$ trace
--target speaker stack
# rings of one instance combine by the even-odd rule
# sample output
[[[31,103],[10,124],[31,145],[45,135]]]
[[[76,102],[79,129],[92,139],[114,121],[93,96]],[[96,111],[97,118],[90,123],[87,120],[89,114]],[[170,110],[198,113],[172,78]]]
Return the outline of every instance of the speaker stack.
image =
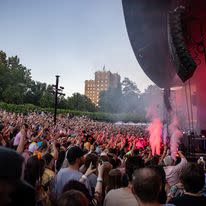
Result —
[[[187,48],[185,43],[184,32],[184,26],[183,22],[184,14],[185,10],[184,7],[178,7],[173,11],[168,13],[168,40],[170,52],[176,67],[176,72],[180,78],[183,82],[187,81],[188,79],[192,77],[195,71],[197,66],[195,62],[191,56]]]

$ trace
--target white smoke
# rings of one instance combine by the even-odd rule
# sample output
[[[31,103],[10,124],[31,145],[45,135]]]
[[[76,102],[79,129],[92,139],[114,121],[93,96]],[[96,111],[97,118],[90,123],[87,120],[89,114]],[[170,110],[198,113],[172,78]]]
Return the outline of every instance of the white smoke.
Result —
[[[174,114],[173,117],[170,125],[169,125],[170,141],[170,149],[171,155],[174,160],[176,160],[176,156],[180,142],[180,139],[183,137],[183,133],[180,131],[179,127],[179,123],[177,118]]]

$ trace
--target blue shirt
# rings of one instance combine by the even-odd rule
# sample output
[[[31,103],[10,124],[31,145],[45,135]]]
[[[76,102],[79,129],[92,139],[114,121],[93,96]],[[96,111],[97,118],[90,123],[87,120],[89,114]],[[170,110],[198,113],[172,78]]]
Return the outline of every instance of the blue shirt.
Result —
[[[62,168],[58,173],[55,180],[54,191],[58,198],[60,196],[64,187],[69,181],[74,180],[79,181],[81,178],[83,174],[81,172],[77,171],[71,170],[68,168]],[[91,188],[90,188],[87,180],[86,179],[85,184],[88,189],[91,195]]]

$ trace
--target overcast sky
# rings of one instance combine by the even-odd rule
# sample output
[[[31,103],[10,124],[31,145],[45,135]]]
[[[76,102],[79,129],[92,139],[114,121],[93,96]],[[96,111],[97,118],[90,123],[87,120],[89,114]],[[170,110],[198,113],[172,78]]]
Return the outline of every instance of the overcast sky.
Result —
[[[142,91],[150,84],[152,83],[142,70],[137,62],[130,44],[126,30],[122,7],[121,0],[0,0],[0,24],[1,28],[0,37],[0,49],[6,52],[8,56],[18,55],[22,64],[31,70],[32,77],[34,80],[52,84],[55,83],[55,75],[60,74],[60,84],[65,87],[65,93],[70,96],[74,92],[84,93],[84,81],[88,79],[94,79],[94,72],[102,69],[105,64],[106,69],[120,74],[121,78],[128,77],[137,84],[138,88]]]

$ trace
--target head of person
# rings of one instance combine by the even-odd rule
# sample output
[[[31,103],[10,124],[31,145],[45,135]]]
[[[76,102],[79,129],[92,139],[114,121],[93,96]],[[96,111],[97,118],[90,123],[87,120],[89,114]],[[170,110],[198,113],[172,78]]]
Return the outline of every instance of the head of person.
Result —
[[[109,160],[109,159],[106,153],[102,153],[100,156],[99,161],[99,163],[108,162]]]
[[[93,144],[90,146],[90,150],[92,153],[95,152],[95,148],[96,149],[94,144]]]
[[[136,156],[131,156],[133,157],[128,157],[125,163],[125,172],[128,178],[128,181],[131,182],[132,182],[132,177],[134,176],[132,176],[135,170],[140,169],[138,168],[143,168],[144,166],[144,162],[141,158]]]
[[[64,193],[71,190],[76,190],[81,192],[85,195],[88,200],[91,200],[91,197],[89,192],[85,185],[86,184],[84,184],[80,182],[75,180],[72,180],[67,183],[65,185],[63,189],[62,193]]]
[[[29,125],[25,123],[24,122],[23,126],[26,132],[28,131],[29,127]]]
[[[69,191],[68,191],[62,194],[58,200],[57,206],[88,206],[89,204],[89,202],[85,195],[81,192],[76,190],[71,190]]]
[[[91,153],[87,155],[85,159],[85,163],[83,164],[85,164],[85,168],[88,169],[91,163],[92,163],[92,164],[95,169],[98,165],[98,156],[96,155],[97,154]]]
[[[122,187],[122,174],[120,170],[118,169],[114,169],[110,170],[108,177],[108,184],[106,190],[107,194],[110,190],[114,189],[117,189],[121,187]]]
[[[150,165],[155,165],[153,166],[158,165],[159,161],[159,157],[160,156],[156,155],[155,156],[154,155],[150,161],[148,161],[147,165],[152,166]]]
[[[53,169],[55,161],[53,157],[50,153],[46,153],[42,158],[45,162],[45,164],[46,168]]]
[[[158,203],[158,200],[159,194],[161,190],[161,178],[160,176],[154,169],[150,168],[142,168],[137,170],[136,170],[133,176],[132,187],[133,192],[135,195],[138,201],[144,204],[147,204]]]
[[[174,161],[172,157],[169,155],[165,157],[163,161],[165,166],[173,166],[174,165]]]
[[[183,173],[182,173],[180,178],[186,192],[189,192],[195,194],[202,190],[204,186],[205,182],[205,178],[204,171],[202,167],[194,163],[188,163],[187,168],[186,166],[184,170],[183,169]]]
[[[33,156],[31,156],[27,161],[26,165],[25,166],[24,178],[26,182],[27,182],[33,186],[35,187],[37,182],[40,181],[43,175],[45,167],[45,161],[43,159],[39,159],[37,155]]]
[[[167,195],[165,190],[166,178],[166,174],[164,170],[163,166],[157,165],[151,165],[147,167],[150,168],[151,168],[155,170],[159,175],[161,179],[161,190],[159,194],[158,201],[161,204],[165,204],[167,199]]]
[[[89,143],[91,142],[88,142],[84,143],[84,148],[88,151],[90,151],[91,144]]]
[[[164,186],[166,182],[166,174],[164,170],[163,166],[159,165],[150,165],[146,167],[149,168],[150,168],[155,170],[159,175],[161,179],[161,181],[163,185]]]
[[[73,146],[68,149],[66,157],[69,164],[70,165],[77,165],[79,168],[84,162],[84,158],[83,158],[85,154],[85,153],[80,147],[76,146]]]
[[[3,147],[0,147],[0,202],[2,206],[7,205],[10,201],[11,203],[11,193],[15,190],[16,186],[21,179],[22,177],[23,166],[24,160],[22,156],[17,153],[13,150],[8,149]]]
[[[60,150],[58,154],[58,159],[57,159],[55,167],[57,168],[55,168],[58,172],[60,170],[62,166],[65,159],[65,155],[67,153],[63,150]]]

